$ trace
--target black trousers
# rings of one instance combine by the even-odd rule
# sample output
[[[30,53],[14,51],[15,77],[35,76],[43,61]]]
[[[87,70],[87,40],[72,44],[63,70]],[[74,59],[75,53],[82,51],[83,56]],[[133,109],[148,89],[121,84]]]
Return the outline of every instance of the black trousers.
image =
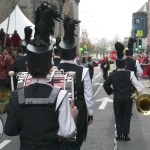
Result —
[[[87,130],[87,110],[86,105],[84,101],[78,101],[77,99],[76,104],[77,109],[78,107],[79,113],[77,119],[77,136],[76,141],[68,141],[64,139],[61,144],[61,150],[80,150],[81,147],[83,142],[85,139],[86,134]]]
[[[132,109],[133,101],[130,97],[132,95],[115,95],[114,98],[114,104],[113,102],[114,106],[115,120],[116,124],[117,134],[129,134],[130,130],[130,125],[131,113]]]
[[[20,150],[60,150],[60,143],[58,142],[57,144],[53,144],[52,146],[38,147],[27,147],[29,146],[20,145]]]
[[[103,69],[103,76],[104,80],[106,80],[108,76],[108,69]]]
[[[89,73],[91,81],[93,79],[94,71],[95,70],[90,70]]]

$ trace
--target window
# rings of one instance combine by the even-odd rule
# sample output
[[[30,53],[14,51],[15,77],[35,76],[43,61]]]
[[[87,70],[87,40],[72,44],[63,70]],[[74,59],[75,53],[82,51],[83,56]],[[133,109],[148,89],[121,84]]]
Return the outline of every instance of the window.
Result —
[[[135,24],[140,24],[140,19],[138,18],[135,19]]]

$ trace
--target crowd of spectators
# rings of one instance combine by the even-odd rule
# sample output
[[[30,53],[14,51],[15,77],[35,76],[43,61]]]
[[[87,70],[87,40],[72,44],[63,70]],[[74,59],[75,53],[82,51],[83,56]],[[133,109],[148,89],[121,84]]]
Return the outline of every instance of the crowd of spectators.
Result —
[[[148,76],[150,80],[150,55],[148,54],[142,53],[144,54],[135,54],[133,55],[133,59],[135,59],[139,61],[139,65],[140,64],[143,71],[143,75],[141,76],[146,77]]]
[[[18,57],[23,56],[23,51],[21,47],[21,39],[19,35],[16,30],[14,32],[10,38],[10,36],[8,33],[7,36],[2,28],[0,31],[0,89],[6,88],[10,88],[10,85],[7,86],[6,82],[7,82],[8,71],[9,71],[13,63],[15,58]],[[6,35],[6,40],[5,38]]]

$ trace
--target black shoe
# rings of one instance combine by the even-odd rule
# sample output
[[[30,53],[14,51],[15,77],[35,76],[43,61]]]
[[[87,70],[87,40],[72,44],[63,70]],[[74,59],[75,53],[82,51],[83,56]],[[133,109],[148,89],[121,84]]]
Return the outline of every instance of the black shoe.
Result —
[[[133,113],[131,113],[131,116],[133,116]]]
[[[130,141],[130,138],[128,134],[124,134],[123,137],[123,141]]]
[[[118,141],[122,141],[122,135],[117,135],[116,140]]]

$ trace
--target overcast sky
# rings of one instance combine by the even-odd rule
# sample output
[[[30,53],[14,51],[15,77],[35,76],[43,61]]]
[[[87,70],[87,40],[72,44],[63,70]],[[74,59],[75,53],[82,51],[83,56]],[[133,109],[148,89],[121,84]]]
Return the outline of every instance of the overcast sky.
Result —
[[[110,40],[116,36],[114,35],[117,35],[123,40],[125,36],[129,37],[131,32],[132,26],[132,13],[136,12],[149,0],[80,0],[79,7],[79,20],[81,21],[80,26],[81,31],[85,29],[88,31],[89,37],[90,38],[101,38],[105,37],[106,39]]]

